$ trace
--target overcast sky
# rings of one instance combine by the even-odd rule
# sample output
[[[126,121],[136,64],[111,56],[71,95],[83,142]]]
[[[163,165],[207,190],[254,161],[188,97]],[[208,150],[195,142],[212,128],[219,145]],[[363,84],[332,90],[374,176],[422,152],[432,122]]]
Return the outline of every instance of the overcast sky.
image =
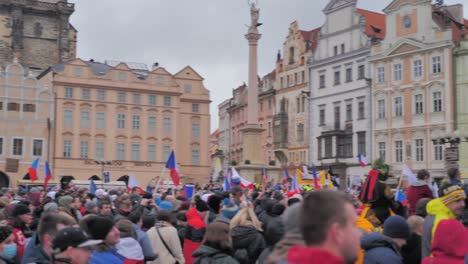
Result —
[[[205,78],[204,84],[210,90],[211,100],[211,132],[218,127],[218,104],[232,96],[232,89],[247,81],[247,72],[248,46],[244,35],[250,22],[248,0],[75,0],[69,0],[75,4],[75,12],[71,18],[71,22],[78,31],[78,57],[87,60],[92,58],[99,61],[114,60],[145,63],[149,65],[156,62],[173,74],[177,72],[187,65],[191,66]],[[259,29],[263,36],[259,43],[259,75],[262,76],[274,69],[277,50],[281,49],[291,22],[297,20],[301,29],[310,30],[322,25],[324,21],[323,9],[330,0],[258,0],[261,9],[260,20],[263,24]],[[358,0],[358,7],[379,12],[391,2],[391,0]],[[468,17],[468,6],[465,0],[446,0],[445,3],[450,4],[465,2],[465,17]]]

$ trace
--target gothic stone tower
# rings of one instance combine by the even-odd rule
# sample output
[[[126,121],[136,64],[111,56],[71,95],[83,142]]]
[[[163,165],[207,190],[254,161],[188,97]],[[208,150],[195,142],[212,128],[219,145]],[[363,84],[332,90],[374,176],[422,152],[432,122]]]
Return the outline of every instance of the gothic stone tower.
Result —
[[[74,10],[74,4],[66,2],[68,0],[0,0],[0,61],[2,68],[12,62],[14,58],[18,59],[20,63],[35,72],[39,72],[51,66],[76,57],[77,30],[69,23],[69,19]]]

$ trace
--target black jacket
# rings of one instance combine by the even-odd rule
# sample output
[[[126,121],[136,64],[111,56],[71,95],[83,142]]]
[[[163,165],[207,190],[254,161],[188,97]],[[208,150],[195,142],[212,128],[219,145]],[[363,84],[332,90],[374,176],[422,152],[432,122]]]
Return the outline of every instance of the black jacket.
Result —
[[[235,251],[234,257],[242,264],[254,264],[262,252],[266,248],[266,244],[262,234],[258,231],[252,226],[237,226],[232,229],[231,233],[234,251]]]
[[[413,233],[409,239],[407,241],[407,245],[403,246],[401,251],[403,259],[403,264],[421,263],[421,253],[422,249],[421,246],[421,236],[418,235]]]

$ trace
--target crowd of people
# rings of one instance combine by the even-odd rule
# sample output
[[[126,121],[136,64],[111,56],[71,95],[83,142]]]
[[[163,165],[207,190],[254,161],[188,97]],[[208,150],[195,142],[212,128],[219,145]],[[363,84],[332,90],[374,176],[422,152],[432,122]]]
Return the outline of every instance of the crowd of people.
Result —
[[[468,223],[465,205],[467,188],[461,183],[459,170],[449,170],[447,177],[441,184],[439,192],[435,194],[428,183],[430,174],[422,169],[406,191],[408,204],[403,204],[394,199],[394,193],[385,183],[388,173],[388,166],[379,162],[374,164],[359,194],[355,195],[337,190],[317,190],[301,193],[290,191],[278,184],[269,188],[243,189],[239,186],[232,186],[227,192],[212,185],[196,188],[194,195],[189,199],[179,190],[158,190],[153,193],[143,192],[138,188],[127,190],[109,190],[99,189],[92,193],[86,188],[71,188],[52,191],[34,187],[26,191],[16,192],[10,189],[1,189],[0,194],[0,263],[35,263],[108,264],[112,263],[189,264],[251,264],[362,263],[366,264],[429,263],[468,263]]]

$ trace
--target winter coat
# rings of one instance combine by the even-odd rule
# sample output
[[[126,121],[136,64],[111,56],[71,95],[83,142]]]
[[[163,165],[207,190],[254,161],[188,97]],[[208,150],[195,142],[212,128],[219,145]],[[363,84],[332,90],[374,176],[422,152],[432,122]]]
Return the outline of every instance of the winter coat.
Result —
[[[93,252],[91,258],[88,262],[88,264],[111,264],[109,263],[116,264],[123,264],[125,260],[125,258],[117,253],[117,249],[113,249],[108,251],[100,252]]]
[[[375,232],[370,234],[364,235],[361,240],[361,247],[365,250],[364,261],[363,263],[368,264],[402,264],[402,258],[400,252],[396,243],[391,239],[382,235],[382,234]]]
[[[155,226],[155,227],[150,228],[147,232],[151,245],[154,251],[158,253],[159,257],[151,262],[146,262],[149,264],[173,264],[177,261],[181,264],[185,263],[185,261],[182,249],[176,228],[172,226],[163,226],[159,227]],[[157,231],[158,227],[161,235],[168,247],[170,248],[171,252],[167,249]]]
[[[191,208],[186,212],[187,220],[187,226],[185,232],[184,247],[183,249],[184,253],[184,257],[187,264],[191,264],[194,262],[194,258],[192,256],[193,252],[195,252],[201,244],[206,230],[206,225],[203,217],[199,214],[195,208]]]
[[[32,237],[30,241],[26,246],[22,261],[21,262],[22,264],[35,263],[41,264],[48,263],[51,261],[49,257],[44,251],[41,246],[40,242],[38,238],[37,233],[35,233]]]
[[[303,238],[301,234],[299,233],[286,233],[284,237],[274,246],[270,256],[266,259],[265,264],[274,264],[283,262],[287,260],[288,253],[289,249],[293,246],[305,246],[305,243]]]
[[[159,256],[153,252],[153,249],[150,242],[147,234],[143,231],[141,229],[137,224],[132,224],[136,232],[137,236],[138,243],[139,243],[142,249],[145,261],[151,261],[157,258]]]
[[[441,221],[438,226],[434,237],[431,249],[432,257],[427,257],[423,259],[423,264],[462,264],[465,262],[465,258],[468,254],[468,231],[459,221],[452,219]]]
[[[410,187],[409,186],[407,194],[407,198],[409,205],[409,215],[415,215],[416,211],[416,205],[417,201],[422,198],[428,198],[432,199],[433,195],[431,190],[426,182],[421,180],[417,180],[416,182],[412,183]]]
[[[298,246],[294,246],[289,249],[287,259],[287,264],[320,264],[324,263],[329,264],[345,264],[345,261],[339,257],[325,250],[311,247]]]
[[[403,259],[403,263],[406,264],[421,263],[421,238],[422,237],[417,234],[413,233],[409,239],[407,240],[407,244],[402,247],[401,252]]]
[[[231,256],[231,255],[221,251],[218,249],[205,245],[201,245],[193,254],[192,256],[196,259],[194,263],[195,264],[203,264],[207,263],[212,264],[236,264],[240,263]]]
[[[266,244],[264,240],[263,235],[252,226],[237,226],[231,229],[231,234],[234,250],[235,252],[234,257],[241,263],[251,264],[255,263],[258,258],[262,252],[266,248]]]
[[[267,246],[274,246],[283,236],[285,232],[285,229],[283,221],[281,217],[279,216],[275,216],[277,217],[271,217],[268,222],[266,226],[264,234],[265,238],[265,243],[266,241]]]
[[[124,237],[126,238],[121,238],[119,242],[116,246],[117,250],[117,253],[123,256],[128,259],[141,260],[145,259],[144,258],[143,252],[141,247],[137,240],[131,237]]]

